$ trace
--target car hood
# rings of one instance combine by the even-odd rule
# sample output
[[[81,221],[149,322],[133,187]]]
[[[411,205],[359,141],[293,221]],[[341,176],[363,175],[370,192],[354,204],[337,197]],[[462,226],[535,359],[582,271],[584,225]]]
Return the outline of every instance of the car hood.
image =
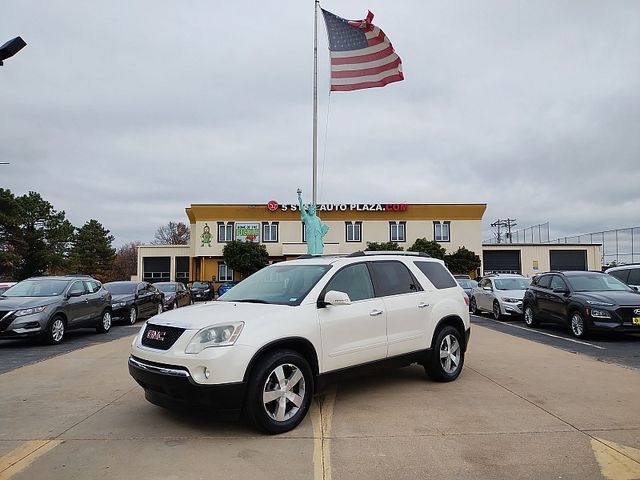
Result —
[[[47,305],[54,303],[60,299],[60,296],[52,297],[8,297],[0,296],[0,309],[5,310],[14,310]]]
[[[112,293],[112,302],[116,302],[129,301],[134,299],[134,294],[121,294],[113,295]]]
[[[502,298],[503,297],[507,297],[519,299],[523,299],[526,290],[496,290],[496,295]]]
[[[241,321],[246,323],[259,322],[271,317],[277,317],[282,318],[283,312],[291,313],[293,307],[285,305],[262,304],[235,302],[224,302],[217,301],[210,303],[193,305],[175,310],[171,310],[153,317],[149,322],[156,325],[170,326],[188,329],[199,329],[213,325]]]
[[[618,291],[620,292],[578,292],[574,293],[574,297],[580,298],[586,301],[596,301],[609,303],[617,305],[630,306],[640,306],[640,294],[631,292]]]

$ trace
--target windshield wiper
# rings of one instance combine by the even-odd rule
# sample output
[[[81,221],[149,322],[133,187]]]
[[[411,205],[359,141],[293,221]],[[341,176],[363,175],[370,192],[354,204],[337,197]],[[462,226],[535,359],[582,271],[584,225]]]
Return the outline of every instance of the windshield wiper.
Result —
[[[237,299],[235,300],[229,300],[227,301],[234,302],[253,303],[267,304],[271,303],[270,302],[260,299]]]

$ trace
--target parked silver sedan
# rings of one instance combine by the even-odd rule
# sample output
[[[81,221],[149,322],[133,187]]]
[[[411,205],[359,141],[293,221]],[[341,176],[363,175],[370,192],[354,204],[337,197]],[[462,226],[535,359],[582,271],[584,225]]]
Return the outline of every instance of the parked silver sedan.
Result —
[[[484,277],[479,284],[473,291],[470,300],[470,310],[476,315],[482,312],[487,312],[492,313],[493,317],[498,320],[507,315],[523,315],[522,307],[524,294],[530,283],[530,279],[520,275],[506,274],[497,275]]]

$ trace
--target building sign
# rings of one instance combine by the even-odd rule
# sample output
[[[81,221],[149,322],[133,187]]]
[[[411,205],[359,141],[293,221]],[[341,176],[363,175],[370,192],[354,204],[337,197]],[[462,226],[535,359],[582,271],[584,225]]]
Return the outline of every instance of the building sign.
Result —
[[[260,243],[260,223],[254,222],[235,222],[235,240],[246,242]]]
[[[539,261],[537,260],[533,260],[532,269],[535,270],[539,270]]]
[[[318,212],[329,211],[388,211],[403,212],[408,210],[408,204],[401,203],[397,204],[322,204],[318,205],[317,210]],[[275,211],[279,208],[282,211],[298,211],[300,207],[296,204],[278,204],[276,201],[272,200],[267,205],[268,210]]]

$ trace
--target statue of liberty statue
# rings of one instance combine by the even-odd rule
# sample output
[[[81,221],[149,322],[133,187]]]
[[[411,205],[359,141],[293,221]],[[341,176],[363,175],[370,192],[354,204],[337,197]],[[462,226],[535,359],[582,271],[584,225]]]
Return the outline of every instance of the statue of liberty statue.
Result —
[[[330,228],[325,224],[321,220],[316,214],[316,205],[310,205],[305,208],[302,201],[302,189],[297,190],[299,209],[300,207],[301,219],[304,223],[305,233],[305,238],[307,246],[307,254],[318,255],[323,254],[324,245],[323,238]]]

